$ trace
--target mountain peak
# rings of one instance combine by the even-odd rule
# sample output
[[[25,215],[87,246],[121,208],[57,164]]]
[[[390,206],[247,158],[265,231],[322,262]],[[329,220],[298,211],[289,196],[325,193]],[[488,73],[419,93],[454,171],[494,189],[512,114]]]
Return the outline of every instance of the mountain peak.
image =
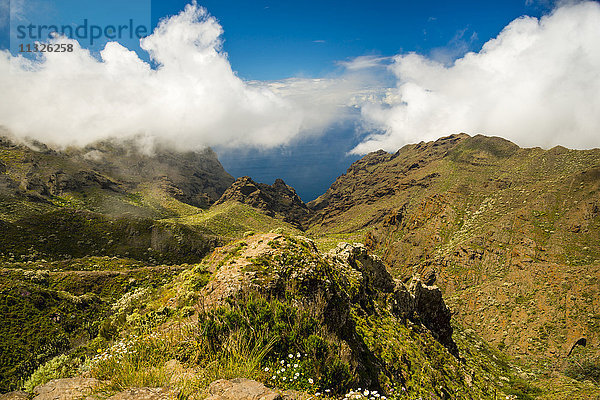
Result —
[[[303,223],[307,220],[310,211],[291,186],[287,185],[282,179],[276,179],[272,186],[262,183],[257,183],[247,176],[244,176],[239,178],[230,186],[216,203],[217,205],[230,201],[236,201],[240,203],[246,204],[261,210],[266,214],[270,216],[276,216],[298,227],[302,227]]]

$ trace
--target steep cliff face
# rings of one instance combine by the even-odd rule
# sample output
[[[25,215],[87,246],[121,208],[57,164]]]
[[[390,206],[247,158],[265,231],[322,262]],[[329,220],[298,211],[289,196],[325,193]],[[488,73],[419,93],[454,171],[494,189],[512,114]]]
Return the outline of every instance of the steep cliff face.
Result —
[[[217,201],[224,192],[234,181],[233,177],[226,172],[220,163],[215,152],[209,148],[197,151],[178,152],[165,147],[156,147],[152,152],[148,153],[138,149],[132,144],[120,144],[112,142],[103,142],[88,146],[77,152],[68,154],[72,158],[92,166],[92,168],[126,183],[132,188],[148,182],[157,182],[179,201],[198,207],[205,208]]]
[[[436,271],[439,285],[459,318],[493,344],[520,358],[546,360],[564,359],[574,343],[583,337],[587,338],[587,351],[597,354],[600,343],[600,324],[598,320],[600,269],[600,202],[600,150],[577,151],[558,147],[548,150],[539,148],[523,149],[503,138],[461,135],[450,136],[433,142],[405,146],[393,155],[381,151],[372,153],[355,163],[331,187],[325,194],[307,205],[314,211],[308,232],[317,236],[363,232],[367,247],[377,252],[390,265],[395,276],[408,280],[415,272],[426,276]]]
[[[3,197],[14,197],[42,202],[51,203],[55,196],[66,197],[74,195],[78,197],[87,196],[98,198],[98,202],[111,198],[117,199],[122,195],[136,192],[145,188],[152,187],[190,205],[205,208],[216,201],[233,181],[232,177],[224,170],[213,151],[209,149],[196,152],[178,153],[165,148],[157,148],[151,153],[144,152],[133,143],[105,142],[99,143],[82,148],[70,148],[63,150],[54,150],[41,143],[18,144],[7,138],[0,138],[0,182]]]
[[[144,153],[132,143],[103,142],[83,148],[52,149],[41,143],[19,144],[7,138],[0,139],[0,260],[60,259],[90,255],[129,256],[153,262],[160,260],[197,261],[222,240],[209,229],[170,222],[158,221],[166,218],[198,214],[219,198],[234,179],[223,170],[214,152],[209,149],[198,152],[178,153],[158,147],[152,155]]]
[[[225,192],[215,205],[222,204],[228,201],[235,201],[249,205],[262,211],[267,215],[279,218],[298,227],[302,227],[309,217],[310,210],[302,201],[293,188],[285,184],[284,180],[278,179],[271,185],[255,182],[249,177],[245,176],[237,179]]]

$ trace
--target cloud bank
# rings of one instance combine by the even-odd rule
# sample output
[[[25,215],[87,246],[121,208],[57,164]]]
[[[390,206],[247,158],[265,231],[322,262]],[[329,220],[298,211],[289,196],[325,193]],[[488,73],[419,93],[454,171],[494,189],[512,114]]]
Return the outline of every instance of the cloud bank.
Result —
[[[367,128],[378,129],[379,133],[370,135],[354,149],[353,153],[361,154],[379,149],[395,151],[405,144],[434,139],[447,134],[462,132],[501,136],[524,146],[550,147],[558,144],[574,148],[600,147],[600,4],[595,1],[575,4],[565,4],[542,18],[523,17],[513,21],[494,39],[488,41],[478,53],[468,53],[449,66],[415,53],[396,56],[390,68],[397,78],[397,86],[387,91],[384,101],[362,104],[362,114]]]
[[[155,66],[151,67],[133,52],[115,42],[108,43],[97,58],[68,38],[54,38],[54,42],[74,45],[73,53],[45,53],[41,59],[31,60],[0,51],[0,125],[18,137],[28,137],[59,146],[84,145],[101,139],[142,137],[145,143],[167,142],[182,150],[211,146],[223,149],[268,148],[289,144],[300,138],[322,134],[335,122],[356,118],[359,111],[363,132],[371,132],[351,151],[357,155],[380,149],[395,151],[403,145],[459,132],[502,136],[524,146],[550,147],[557,144],[577,148],[599,147],[600,140],[600,3],[563,3],[550,14],[541,18],[524,17],[514,20],[495,38],[487,42],[479,52],[467,54],[451,63],[435,52],[429,57],[412,53],[388,57],[365,56],[337,63],[345,69],[335,77],[316,79],[295,78],[276,82],[244,81],[235,74],[222,47],[222,27],[204,8],[189,4],[180,14],[162,21],[151,35],[141,41],[141,48],[148,53]]]
[[[126,138],[137,136],[171,142],[182,149],[210,146],[233,147],[256,146],[275,146],[287,143],[298,135],[301,130],[318,128],[320,124],[327,123],[336,110],[331,107],[324,107],[331,114],[328,118],[310,115],[311,110],[303,110],[301,105],[277,94],[266,84],[246,83],[234,73],[221,46],[222,27],[204,9],[195,5],[189,5],[179,14],[161,22],[152,34],[141,41],[141,46],[158,66],[153,69],[133,52],[114,42],[108,43],[97,59],[75,41],[63,37],[52,39],[56,43],[74,44],[73,53],[45,53],[43,59],[33,60],[12,56],[7,52],[0,53],[0,91],[2,95],[0,106],[0,124],[18,137],[27,137],[59,145],[84,145],[97,140],[111,137]]]

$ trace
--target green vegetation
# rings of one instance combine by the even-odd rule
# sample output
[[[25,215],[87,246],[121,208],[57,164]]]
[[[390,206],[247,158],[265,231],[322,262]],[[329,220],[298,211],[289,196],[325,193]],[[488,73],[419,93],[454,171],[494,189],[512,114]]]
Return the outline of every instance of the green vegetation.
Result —
[[[1,177],[7,184],[0,198],[0,391],[25,388],[28,392],[51,379],[87,374],[106,382],[101,390],[111,393],[134,387],[168,387],[182,399],[202,399],[209,384],[219,378],[247,377],[273,387],[295,390],[329,399],[455,399],[591,399],[600,396],[600,369],[595,344],[600,333],[596,304],[600,274],[598,151],[522,149],[500,138],[462,137],[404,147],[395,155],[377,152],[354,164],[329,193],[312,203],[312,222],[300,221],[314,241],[301,237],[297,228],[247,205],[231,201],[211,207],[232,177],[220,181],[218,162],[168,152],[155,159],[141,154],[110,158],[106,143],[93,150],[110,159],[92,162],[77,148],[68,152],[36,151],[0,141]],[[398,317],[396,292],[380,288],[361,262],[350,263],[326,254],[341,241],[361,242],[387,262],[401,281],[408,282],[415,272],[425,275],[435,267],[440,287],[452,294],[446,298],[453,311],[454,340],[460,357],[454,357],[416,315]],[[572,331],[586,332],[590,346],[576,350],[562,366],[559,362]],[[210,166],[196,175],[201,160]]]
[[[116,218],[86,211],[79,211],[66,208],[5,224],[0,232],[0,255],[7,261],[22,261],[46,259],[55,260],[84,257],[93,255],[127,257],[151,262],[174,263],[197,262],[220,242],[219,238],[193,226],[177,224],[171,222],[132,218]]]
[[[289,224],[277,219],[270,217],[251,207],[237,202],[230,201],[213,207],[204,212],[189,216],[168,220],[181,224],[199,228],[208,233],[231,239],[243,238],[246,232],[268,232],[275,229],[279,229],[284,233],[298,234],[301,232]]]
[[[106,319],[114,313],[110,305],[128,292],[146,288],[151,289],[160,287],[172,278],[173,272],[170,268],[154,269],[150,275],[147,269],[139,269],[121,273],[109,271],[79,272],[63,273],[44,270],[35,270],[5,269],[0,272],[0,308],[3,322],[0,326],[0,389],[4,391],[17,388],[23,380],[38,368],[58,355],[68,352],[74,357],[83,356],[82,352],[70,353],[77,348],[100,335],[109,339],[121,329]],[[39,371],[38,376],[46,376],[48,368],[53,370],[55,363]],[[34,383],[40,379],[32,377]],[[140,306],[143,314],[143,305]]]

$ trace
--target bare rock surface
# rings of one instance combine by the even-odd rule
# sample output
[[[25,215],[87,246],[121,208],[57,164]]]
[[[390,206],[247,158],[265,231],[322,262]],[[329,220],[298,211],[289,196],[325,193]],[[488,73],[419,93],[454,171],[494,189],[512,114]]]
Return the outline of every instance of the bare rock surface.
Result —
[[[76,377],[51,380],[45,384],[37,386],[34,390],[35,396],[32,400],[82,400],[80,399],[93,400],[103,399],[110,400],[171,400],[176,398],[176,393],[169,389],[160,387],[156,388],[145,387],[139,388],[132,388],[115,394],[107,398],[105,395],[98,394],[101,382],[93,378]],[[13,392],[0,396],[0,400],[24,400],[28,398],[26,392]]]
[[[231,200],[246,204],[261,210],[268,215],[274,217],[278,217],[298,227],[302,226],[305,221],[309,218],[310,211],[306,205],[300,198],[292,187],[288,185],[282,180],[278,179],[271,185],[254,182],[250,177],[244,176],[236,180],[223,194],[216,204],[220,204]]]
[[[37,386],[34,390],[35,395],[34,400],[75,400],[83,398],[93,398],[90,397],[94,390],[101,382],[93,378],[85,378],[77,377],[73,378],[54,379],[45,384]]]
[[[253,380],[242,378],[234,378],[236,379],[226,380],[222,379],[211,383],[208,390],[209,392],[209,397],[205,400],[279,400],[283,399],[282,395],[278,392],[268,388],[261,383]]]
[[[13,392],[3,393],[5,394],[0,394],[0,400],[27,400],[29,396],[27,392],[21,391],[11,391]]]

